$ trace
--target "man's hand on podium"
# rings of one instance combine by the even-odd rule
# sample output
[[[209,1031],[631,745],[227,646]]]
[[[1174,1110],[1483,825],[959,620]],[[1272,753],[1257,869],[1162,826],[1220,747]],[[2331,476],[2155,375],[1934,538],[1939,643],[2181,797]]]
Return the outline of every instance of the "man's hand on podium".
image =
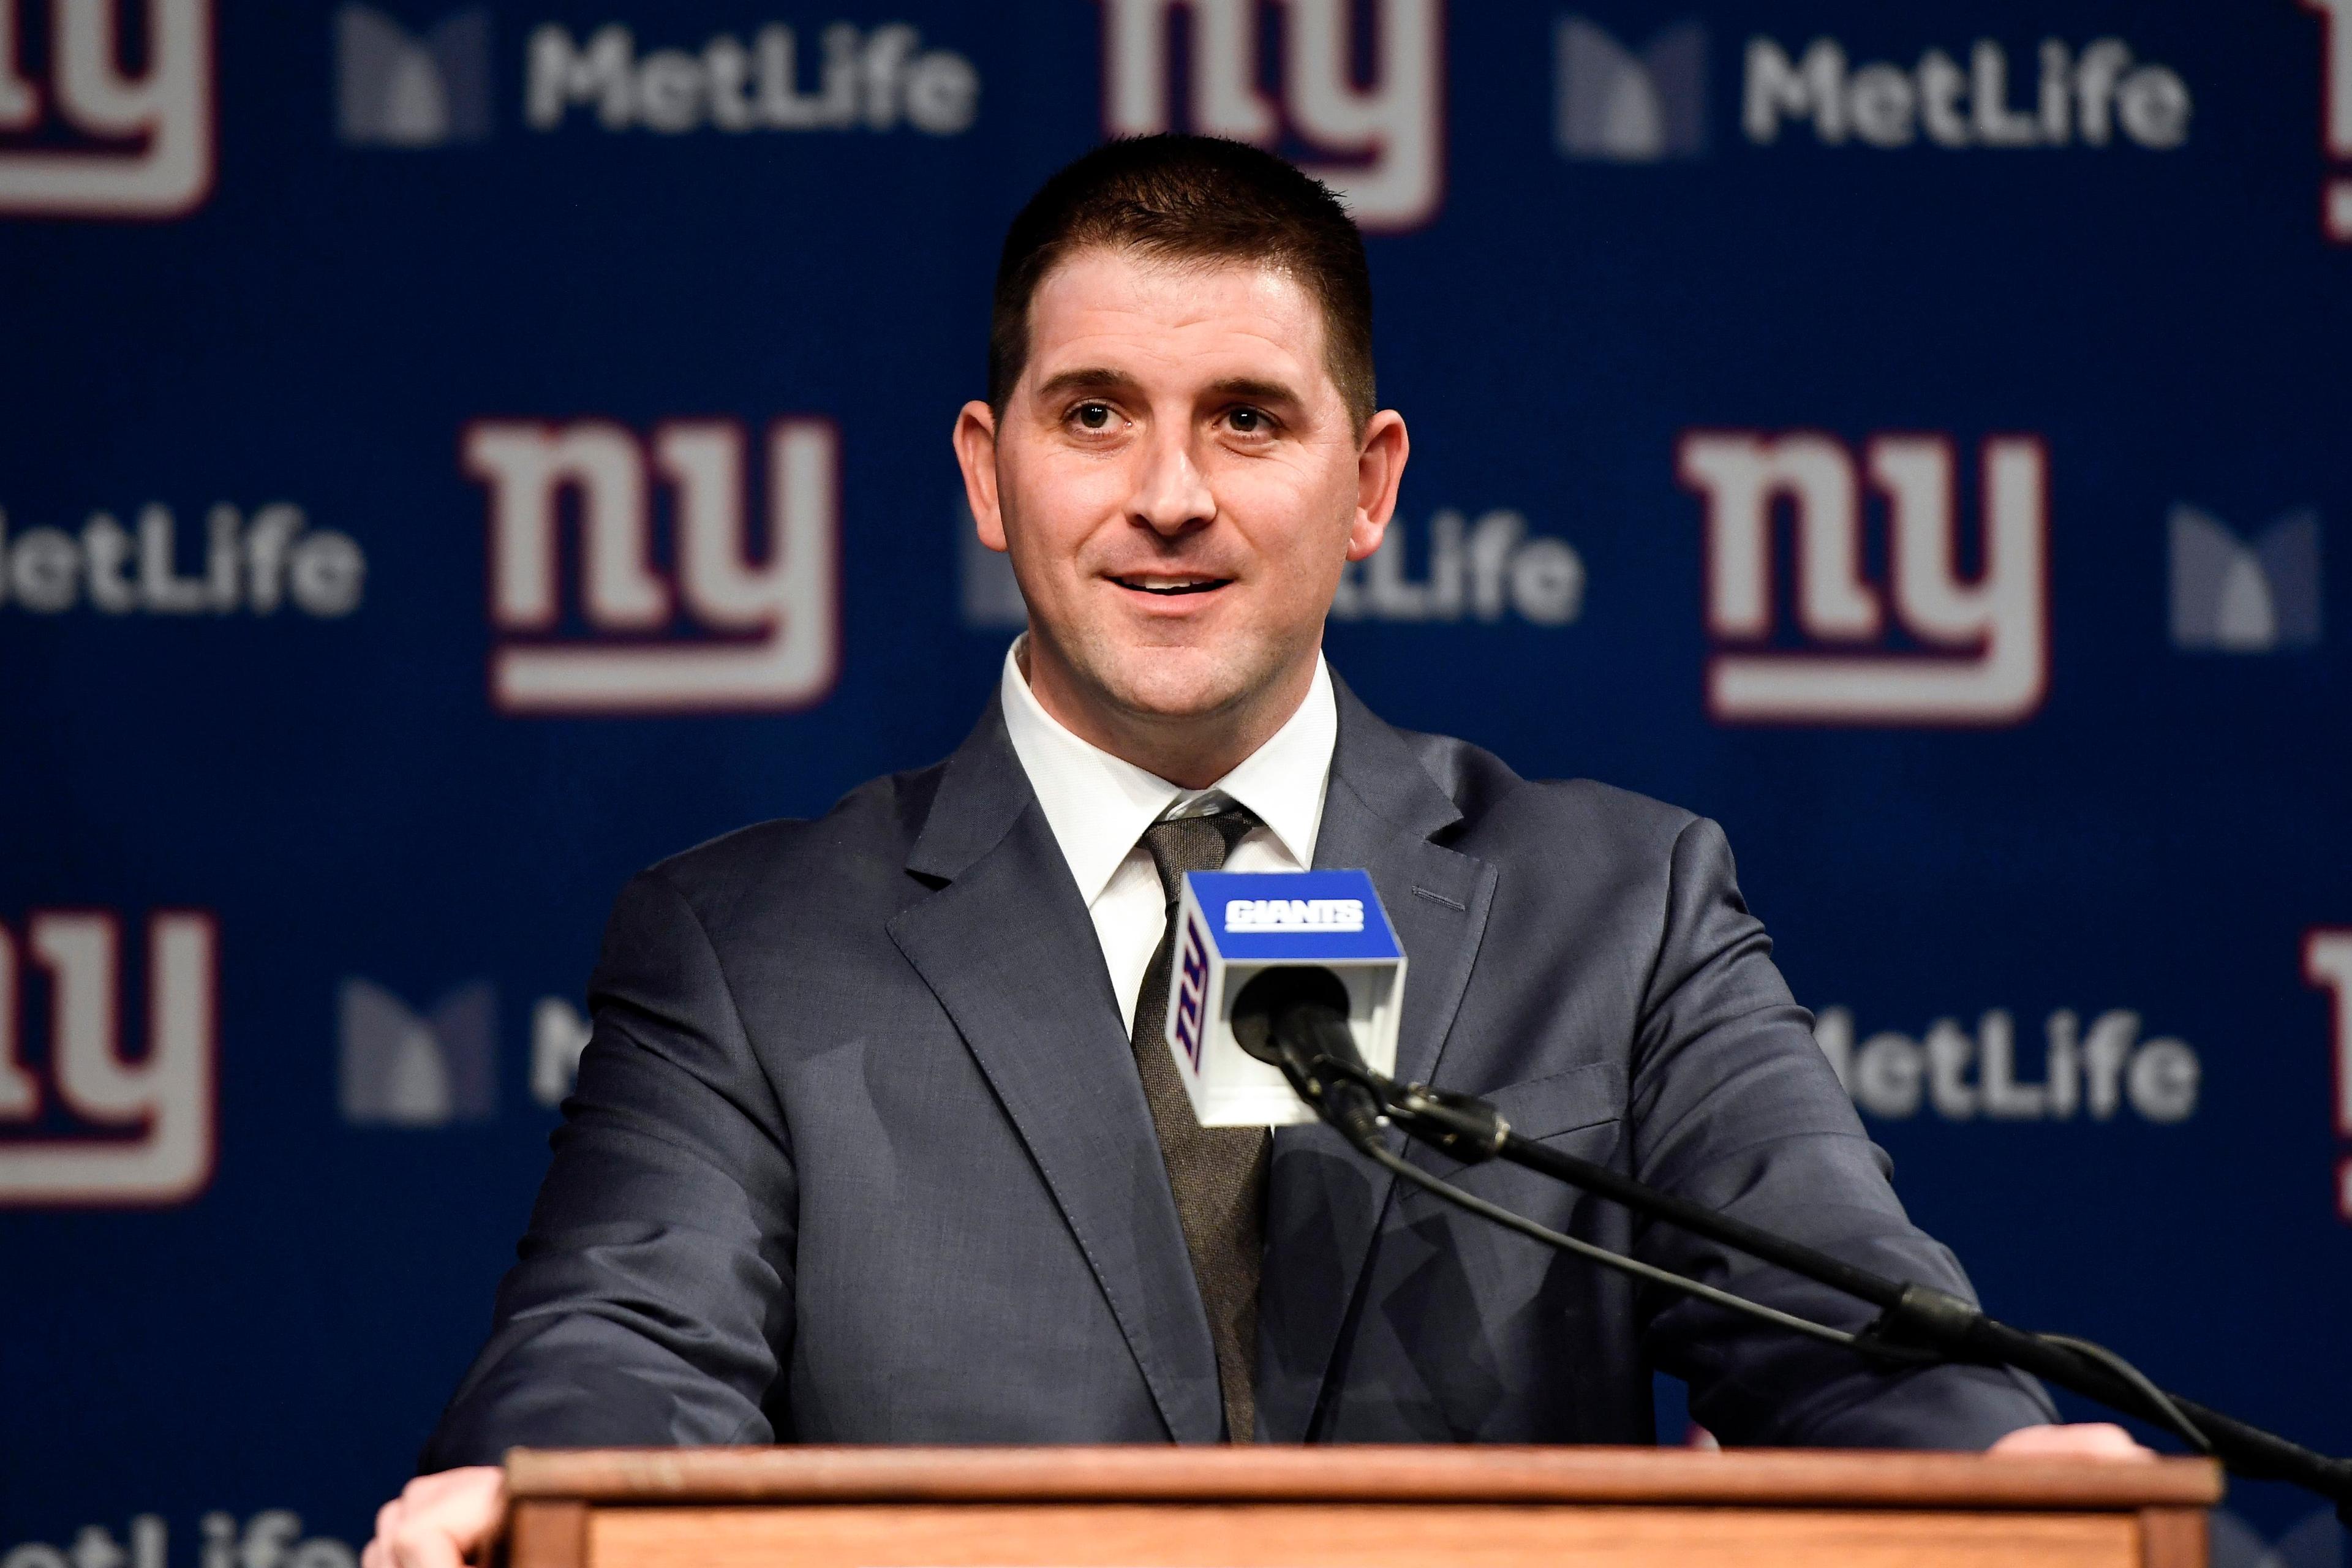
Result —
[[[374,1536],[362,1556],[362,1568],[457,1568],[484,1560],[503,1520],[506,1502],[501,1468],[487,1466],[463,1468],[416,1478],[378,1512]]]
[[[2122,1426],[2106,1423],[2032,1426],[2009,1433],[1992,1444],[1987,1452],[2006,1457],[2056,1457],[2130,1459],[2154,1458],[2155,1453],[2138,1443]]]

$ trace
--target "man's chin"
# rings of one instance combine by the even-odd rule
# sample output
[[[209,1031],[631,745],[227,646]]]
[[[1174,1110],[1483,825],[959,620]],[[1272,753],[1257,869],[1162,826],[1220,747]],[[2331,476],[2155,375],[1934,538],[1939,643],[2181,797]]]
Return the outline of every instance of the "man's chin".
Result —
[[[1229,657],[1221,658],[1205,650],[1160,648],[1132,655],[1102,684],[1118,706],[1138,720],[1179,724],[1212,720],[1245,702],[1255,685],[1246,669],[1236,668]]]
[[[1129,686],[1112,691],[1113,700],[1133,719],[1177,725],[1211,721],[1232,710],[1245,698],[1245,690],[1234,683],[1183,684],[1153,682]]]

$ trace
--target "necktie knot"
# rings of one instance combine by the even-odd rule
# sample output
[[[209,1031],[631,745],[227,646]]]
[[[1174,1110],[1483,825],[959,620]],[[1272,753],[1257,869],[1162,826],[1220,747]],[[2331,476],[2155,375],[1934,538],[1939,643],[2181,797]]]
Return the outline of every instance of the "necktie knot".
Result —
[[[1259,820],[1242,806],[1234,805],[1213,814],[1166,818],[1150,825],[1141,837],[1151,858],[1169,907],[1175,907],[1184,873],[1213,871],[1222,868],[1232,850]]]

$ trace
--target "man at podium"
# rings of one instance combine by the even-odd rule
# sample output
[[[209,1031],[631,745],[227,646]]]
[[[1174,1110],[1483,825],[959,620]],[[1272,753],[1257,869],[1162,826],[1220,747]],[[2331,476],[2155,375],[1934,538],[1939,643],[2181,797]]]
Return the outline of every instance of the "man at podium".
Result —
[[[1184,871],[1367,868],[1410,957],[1398,1073],[1488,1097],[1519,1131],[1886,1274],[1969,1293],[1956,1259],[1909,1223],[1738,889],[1723,834],[1689,813],[1589,782],[1530,782],[1466,742],[1387,726],[1324,663],[1320,633],[1343,568],[1380,547],[1410,451],[1404,418],[1374,400],[1369,276],[1358,231],[1328,190],[1272,155],[1224,141],[1163,135],[1100,147],[1051,179],[1011,225],[995,287],[987,398],[963,406],[952,434],[981,542],[1009,555],[1030,616],[972,735],[944,763],[864,785],[820,819],[754,826],[652,868],[622,892],[590,990],[595,1026],[519,1261],[499,1289],[492,1334],[430,1439],[422,1479],[383,1510],[369,1563],[450,1563],[480,1546],[499,1517],[499,1458],[511,1446],[822,1443],[1652,1442],[1652,1368],[1686,1379],[1694,1416],[1727,1443],[2132,1452],[2116,1427],[2063,1427],[2031,1381],[1982,1368],[1882,1372],[1845,1350],[1657,1293],[1395,1186],[1322,1126],[1207,1130],[1195,1124],[1165,1047],[1170,915]],[[1462,1184],[1545,1225],[1821,1322],[1858,1329],[1865,1310],[1790,1275],[1508,1167],[1453,1172]]]

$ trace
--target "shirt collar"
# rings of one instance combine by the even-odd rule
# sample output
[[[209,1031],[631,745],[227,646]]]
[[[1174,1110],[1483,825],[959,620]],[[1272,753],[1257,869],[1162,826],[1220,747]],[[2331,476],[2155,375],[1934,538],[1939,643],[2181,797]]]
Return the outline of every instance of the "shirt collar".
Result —
[[[1336,700],[1327,665],[1319,654],[1308,694],[1279,731],[1207,791],[1187,791],[1085,741],[1060,723],[1039,704],[1019,667],[1020,638],[1006,654],[1001,682],[1001,704],[1012,743],[1084,898],[1091,907],[1149,826],[1164,816],[1190,811],[1210,795],[1222,795],[1253,812],[1300,868],[1311,866],[1337,736]]]

